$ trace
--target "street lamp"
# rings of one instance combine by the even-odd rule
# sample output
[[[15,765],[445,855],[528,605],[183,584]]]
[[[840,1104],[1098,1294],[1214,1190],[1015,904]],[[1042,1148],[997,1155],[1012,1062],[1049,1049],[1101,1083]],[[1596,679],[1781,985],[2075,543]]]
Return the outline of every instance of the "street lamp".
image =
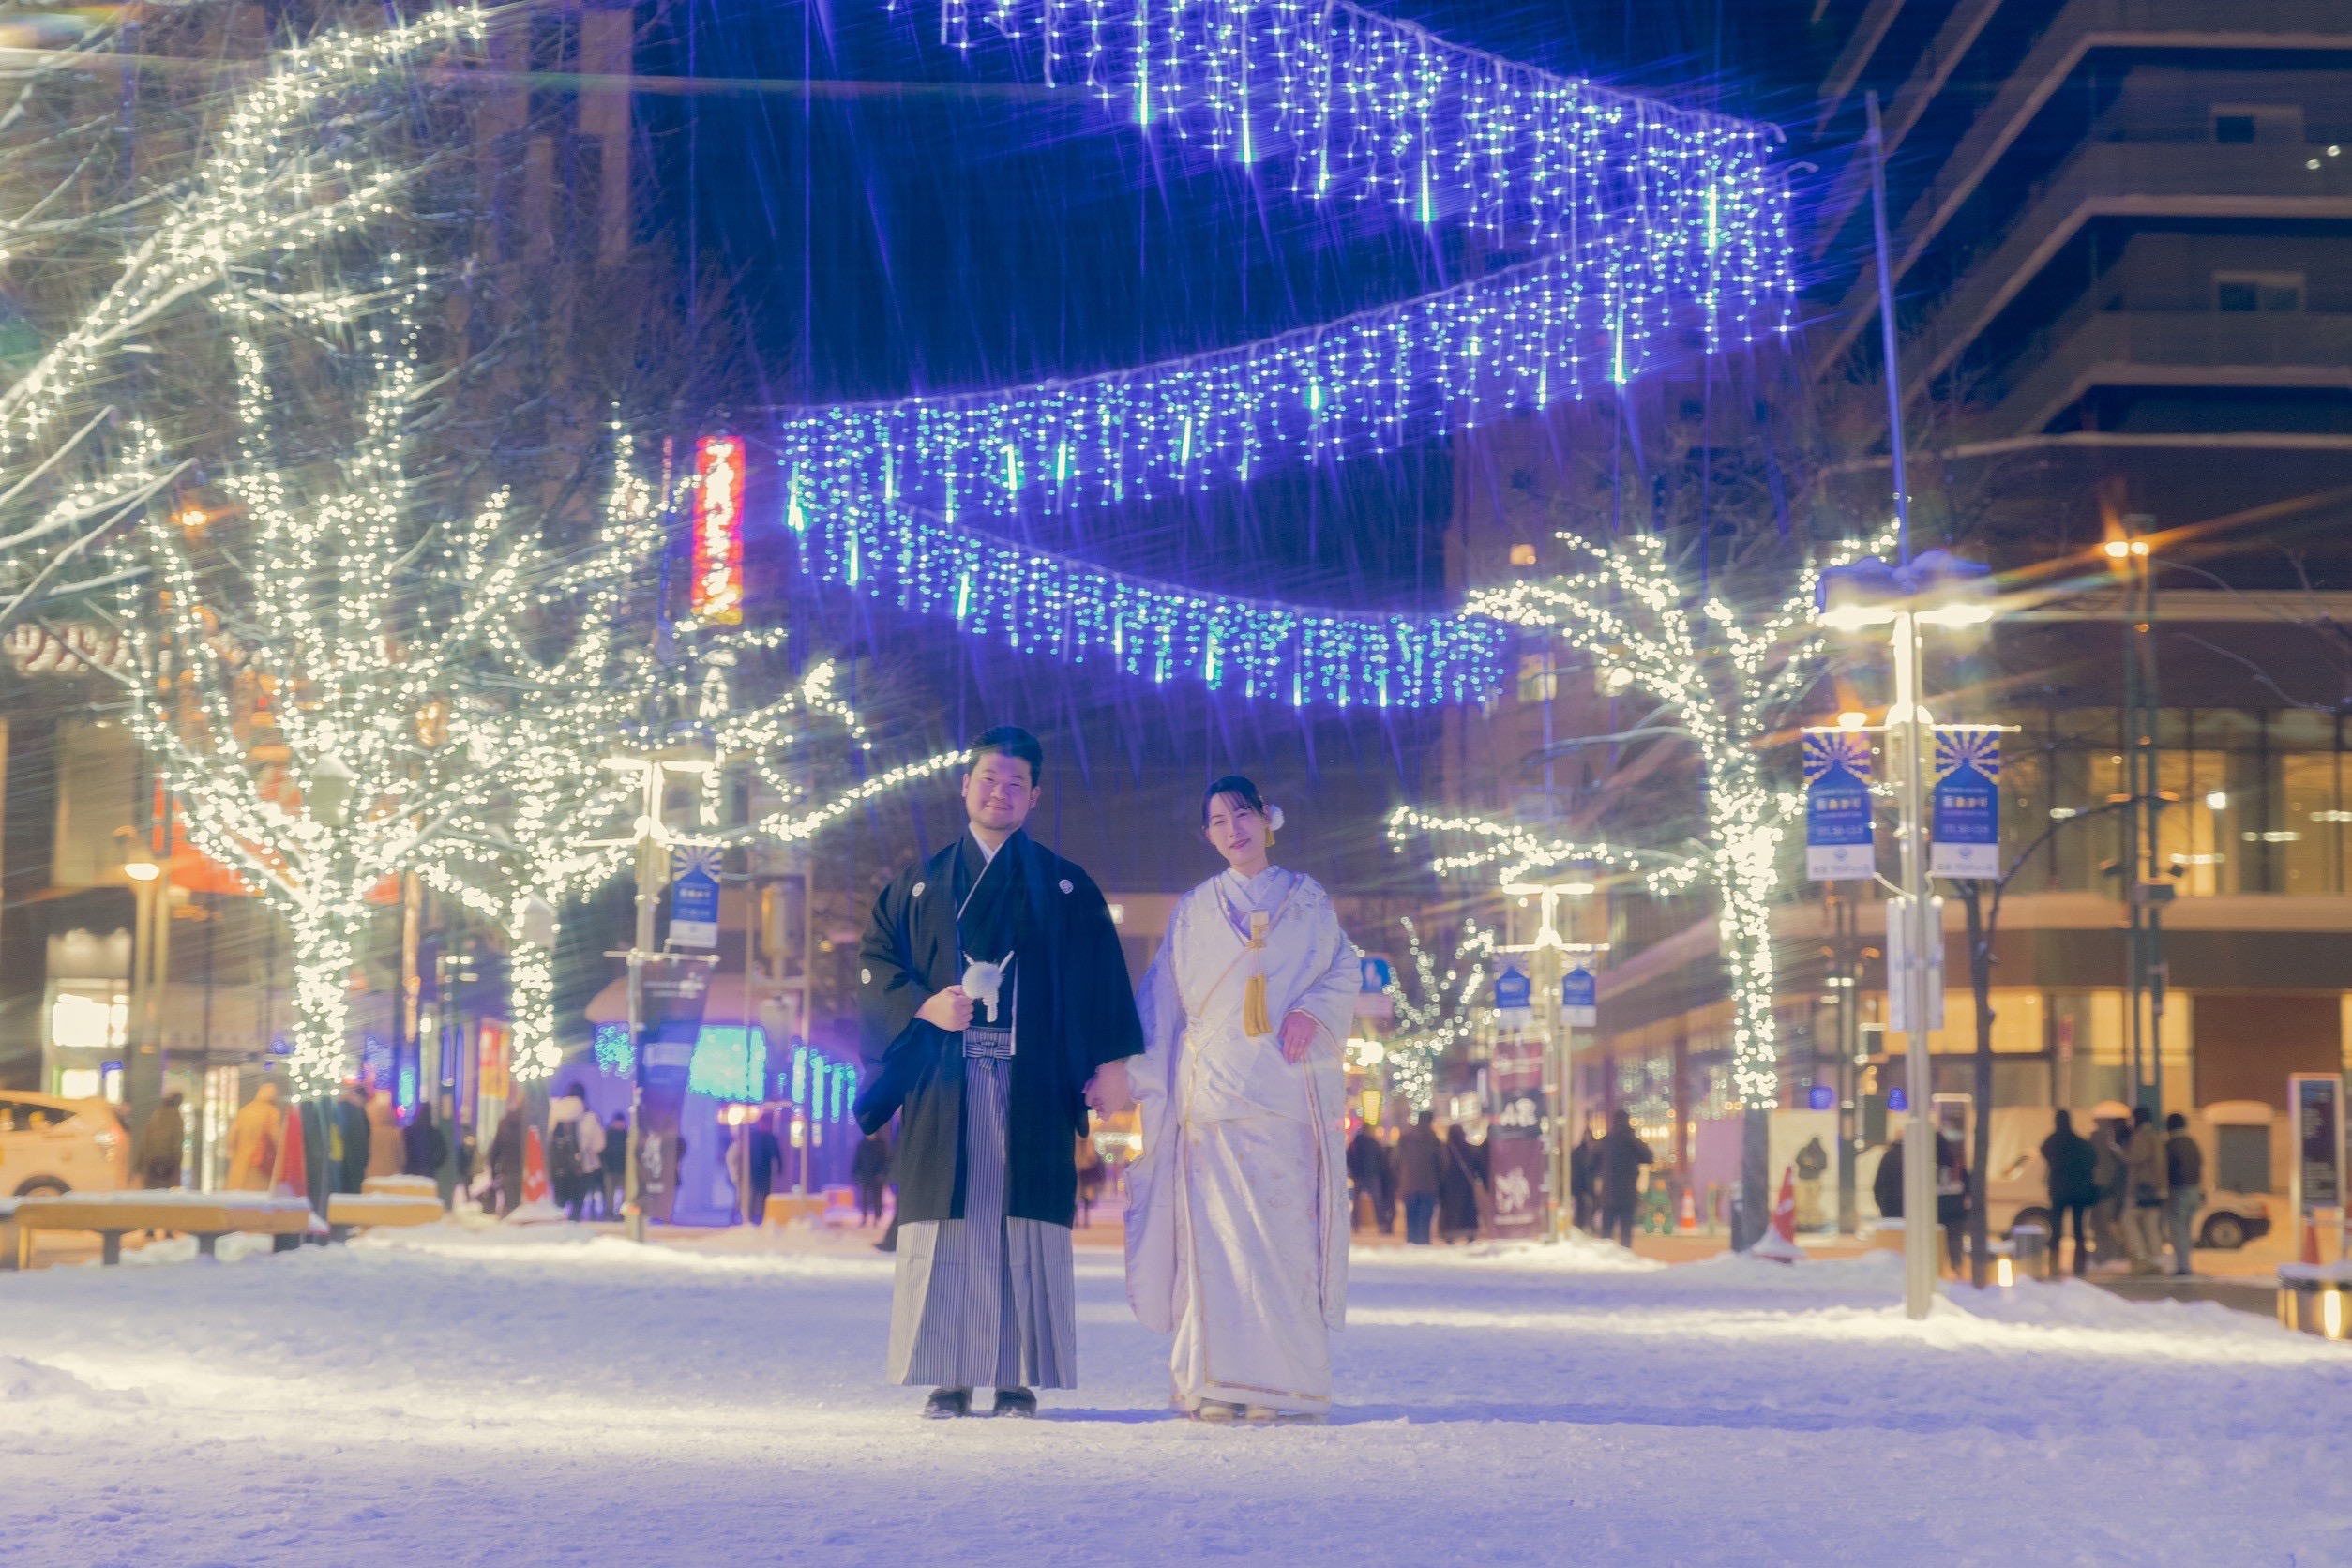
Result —
[[[169,887],[164,867],[155,858],[143,831],[127,826],[115,830],[125,856],[121,867],[134,897],[128,1053],[123,1083],[126,1109],[134,1125],[142,1125],[159,1101],[163,1086],[160,992],[168,975]]]
[[[625,1233],[629,1241],[642,1244],[648,1237],[641,1193],[641,1142],[643,1127],[644,969],[656,955],[654,922],[660,895],[667,882],[669,834],[663,824],[663,794],[669,774],[701,776],[718,765],[706,731],[697,731],[674,734],[670,744],[647,754],[620,753],[604,759],[601,767],[624,777],[635,774],[642,792],[633,827],[635,891],[635,923],[631,946],[626,954],[627,1022],[633,1072],[625,1172]]]
[[[1970,627],[1992,619],[1988,568],[1931,550],[1900,567],[1871,558],[1824,570],[1817,593],[1817,613],[1822,625],[1844,632],[1890,627],[1895,690],[1884,725],[1899,775],[1900,899],[1888,914],[1889,1000],[1906,1041],[1906,1088],[1910,1121],[1904,1163],[1906,1308],[1911,1319],[1926,1317],[1935,1292],[1936,1141],[1929,1113],[1934,1090],[1928,1033],[1940,999],[1930,990],[1940,965],[1942,935],[1937,911],[1927,895],[1925,761],[1934,737],[1933,721],[1922,701],[1919,673],[1922,626]]]
[[[1556,1236],[1564,1229],[1568,1187],[1567,1163],[1572,1150],[1576,1091],[1574,1068],[1562,1007],[1561,986],[1564,959],[1570,956],[1606,952],[1607,944],[1570,943],[1562,938],[1557,922],[1561,897],[1587,897],[1598,891],[1595,882],[1580,878],[1551,883],[1511,882],[1500,888],[1507,897],[1540,899],[1539,929],[1533,942],[1503,947],[1501,952],[1531,954],[1544,1020],[1545,1104],[1551,1108],[1545,1155],[1553,1213],[1551,1229]]]

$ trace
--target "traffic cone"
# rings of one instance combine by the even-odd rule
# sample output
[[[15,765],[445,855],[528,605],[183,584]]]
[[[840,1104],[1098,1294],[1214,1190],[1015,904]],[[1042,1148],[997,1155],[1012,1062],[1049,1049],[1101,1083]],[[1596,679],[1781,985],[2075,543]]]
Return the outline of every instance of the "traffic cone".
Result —
[[[1697,1223],[1694,1193],[1686,1185],[1681,1197],[1680,1215],[1677,1229],[1682,1232],[1695,1232],[1697,1228]]]
[[[1767,1229],[1751,1249],[1752,1256],[1787,1263],[1801,1259],[1803,1255],[1795,1241],[1795,1199],[1792,1168],[1785,1168],[1783,1183]]]
[[[526,1204],[539,1204],[547,1201],[550,1193],[542,1139],[536,1126],[526,1129],[522,1201]]]

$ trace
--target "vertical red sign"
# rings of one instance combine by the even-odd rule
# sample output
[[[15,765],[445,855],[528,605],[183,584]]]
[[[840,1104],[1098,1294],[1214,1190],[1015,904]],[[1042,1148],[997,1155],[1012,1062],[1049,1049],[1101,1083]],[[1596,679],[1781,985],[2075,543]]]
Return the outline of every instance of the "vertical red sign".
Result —
[[[697,488],[694,515],[691,610],[698,621],[734,626],[743,620],[742,514],[745,489],[744,443],[733,436],[705,436],[697,443]]]

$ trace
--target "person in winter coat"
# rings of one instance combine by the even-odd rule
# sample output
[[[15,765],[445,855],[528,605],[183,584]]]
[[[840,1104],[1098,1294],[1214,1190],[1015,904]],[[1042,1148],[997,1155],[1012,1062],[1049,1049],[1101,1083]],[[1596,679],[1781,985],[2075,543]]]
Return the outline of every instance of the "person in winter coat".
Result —
[[[2194,1219],[2204,1200],[2202,1151],[2187,1131],[2187,1119],[2179,1112],[2166,1116],[2165,1157],[2168,1193],[2165,1214],[2174,1253],[2176,1275],[2191,1275]]]
[[[1394,1154],[1396,1188],[1405,1207],[1408,1244],[1431,1245],[1431,1224],[1439,1200],[1444,1148],[1434,1129],[1434,1112],[1423,1110],[1400,1139]]]
[[[331,1110],[328,1180],[331,1192],[360,1193],[369,1169],[371,1138],[367,1092],[358,1082],[347,1080]]]
[[[552,1200],[577,1222],[585,1198],[587,1162],[585,1126],[596,1123],[593,1115],[587,1113],[584,1093],[576,1082],[550,1101],[546,1159]]]
[[[369,1098],[366,1108],[369,1136],[365,1173],[368,1178],[401,1174],[405,1154],[404,1143],[390,1092],[379,1090]]]
[[[436,1182],[445,1210],[450,1202],[451,1176],[443,1169],[447,1160],[448,1148],[445,1137],[436,1123],[430,1104],[420,1104],[411,1123],[402,1134],[403,1171],[406,1175],[431,1178]]]
[[[2164,1215],[2169,1188],[2164,1135],[2159,1131],[2147,1106],[2134,1107],[2130,1138],[2125,1149],[2128,1191],[2124,1210],[2125,1234],[2134,1273],[2161,1273]]]
[[[1569,1181],[1572,1204],[1573,1224],[1579,1230],[1591,1234],[1595,1225],[1599,1139],[1595,1134],[1591,1123],[1588,1120],[1580,1139],[1571,1150]]]
[[[783,1166],[782,1147],[776,1135],[772,1116],[762,1115],[746,1125],[745,1132],[748,1138],[747,1173],[750,1185],[748,1222],[754,1225],[764,1225],[768,1199]]]
[[[142,1189],[175,1188],[180,1184],[186,1128],[182,1110],[183,1095],[178,1090],[165,1093],[140,1130],[132,1151],[132,1171]]]
[[[2087,1274],[2089,1256],[2086,1239],[2086,1219],[2096,1199],[2097,1155],[2090,1142],[2073,1131],[2070,1113],[2062,1108],[2055,1112],[2053,1132],[2039,1148],[2046,1168],[2049,1206],[2052,1216],[2046,1273],[2056,1274],[2061,1237],[2071,1213],[2074,1238],[2073,1273],[2078,1278]]]
[[[1942,1229],[1949,1266],[1955,1276],[1962,1271],[1963,1232],[1969,1209],[1968,1175],[1958,1144],[1939,1131],[1937,1135],[1937,1221]],[[1899,1219],[1906,1217],[1903,1168],[1905,1139],[1899,1133],[1885,1148],[1873,1181],[1873,1198],[1883,1218]]]
[[[2122,1121],[2099,1121],[2090,1138],[2094,1153],[2094,1184],[2097,1194],[2091,1213],[2096,1260],[2109,1265],[2125,1258],[2128,1249],[2121,1228],[2121,1217],[2127,1199],[2127,1170],[2123,1149],[2126,1137]]]
[[[495,1194],[494,1213],[502,1218],[521,1205],[524,1176],[526,1129],[523,1101],[518,1096],[509,1099],[505,1110],[494,1131],[487,1157]]]
[[[1449,1128],[1444,1146],[1445,1158],[1440,1172],[1440,1228],[1446,1244],[1475,1239],[1479,1226],[1478,1188],[1488,1181],[1487,1149],[1470,1144],[1463,1128],[1457,1123]]]
[[[604,1213],[608,1218],[619,1218],[626,1196],[626,1178],[628,1139],[628,1123],[625,1114],[616,1113],[605,1127],[601,1156],[602,1201]]]
[[[1367,1121],[1349,1143],[1347,1158],[1348,1172],[1354,1189],[1355,1206],[1364,1211],[1363,1217],[1375,1224],[1381,1234],[1393,1234],[1395,1205],[1395,1180],[1388,1154],[1374,1125]]]
[[[1613,1111],[1608,1131],[1598,1142],[1595,1150],[1601,1218],[1601,1236],[1617,1238],[1622,1245],[1630,1246],[1635,1214],[1638,1202],[1640,1169],[1654,1163],[1653,1152],[1633,1131],[1628,1111]]]
[[[862,1138],[852,1156],[852,1178],[857,1193],[860,1227],[880,1221],[883,1205],[883,1191],[889,1177],[891,1153],[886,1132],[878,1132]]]
[[[228,1186],[231,1191],[270,1191],[282,1130],[283,1112],[278,1104],[278,1084],[265,1082],[233,1119],[228,1137]]]

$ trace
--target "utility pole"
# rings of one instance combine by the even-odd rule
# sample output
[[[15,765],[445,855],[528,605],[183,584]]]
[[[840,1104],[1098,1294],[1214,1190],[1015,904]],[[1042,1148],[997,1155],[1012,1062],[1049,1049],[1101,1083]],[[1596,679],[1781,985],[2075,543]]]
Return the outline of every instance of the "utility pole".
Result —
[[[1556,883],[1513,883],[1501,889],[1508,896],[1539,899],[1539,928],[1533,942],[1499,948],[1501,953],[1531,955],[1531,983],[1537,997],[1544,1043],[1545,1150],[1548,1209],[1544,1232],[1558,1238],[1567,1228],[1569,1168],[1575,1136],[1569,1114],[1574,1097],[1572,1055],[1562,1005],[1561,986],[1567,958],[1606,952],[1607,944],[1568,943],[1559,928],[1560,897],[1585,897],[1597,891],[1592,881],[1579,880]]]

